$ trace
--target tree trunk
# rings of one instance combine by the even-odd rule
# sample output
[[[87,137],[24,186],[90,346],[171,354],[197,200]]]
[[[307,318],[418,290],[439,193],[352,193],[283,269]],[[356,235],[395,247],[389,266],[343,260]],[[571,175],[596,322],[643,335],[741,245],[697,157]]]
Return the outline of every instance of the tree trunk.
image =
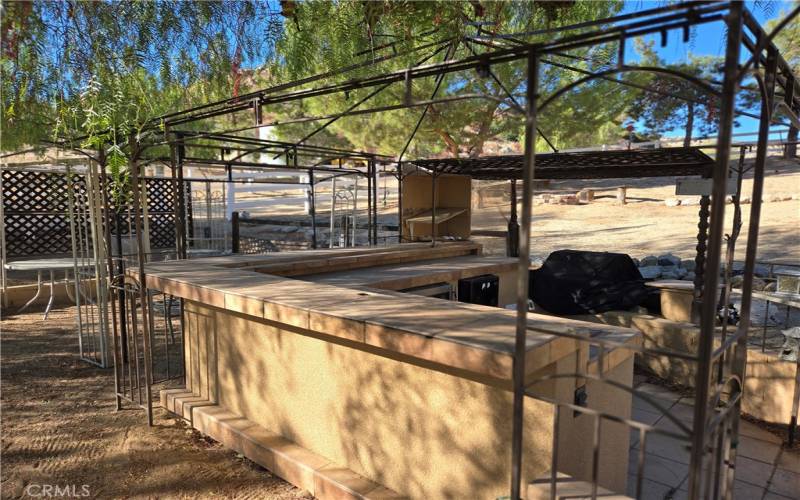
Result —
[[[451,136],[445,131],[440,129],[435,129],[436,133],[440,136],[445,143],[448,150],[453,158],[458,158],[459,154],[459,146]]]
[[[491,125],[494,119],[497,106],[490,106],[483,115],[483,119],[481,122],[469,153],[469,158],[478,158],[482,155],[485,142],[491,135]]]
[[[459,158],[459,145],[448,132],[441,128],[433,128],[433,130],[443,141],[446,145],[446,147],[452,158]],[[438,121],[441,117],[436,106],[430,105],[429,112],[432,120]]]
[[[692,138],[693,131],[694,115],[694,102],[687,102],[687,115],[686,128],[683,146],[687,148],[690,147]]]
[[[797,153],[798,129],[794,127],[790,127],[787,138],[787,142],[791,144],[786,144],[785,154],[785,158],[788,159],[795,158],[797,155]]]

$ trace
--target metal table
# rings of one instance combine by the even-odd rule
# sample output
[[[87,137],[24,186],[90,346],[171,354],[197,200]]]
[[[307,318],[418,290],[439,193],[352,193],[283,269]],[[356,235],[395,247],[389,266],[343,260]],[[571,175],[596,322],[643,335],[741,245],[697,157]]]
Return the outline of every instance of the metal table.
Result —
[[[37,290],[33,298],[19,309],[18,313],[24,311],[40,297],[43,288],[42,281],[42,274],[49,271],[49,280],[50,296],[44,314],[46,320],[54,302],[55,276],[56,271],[64,271],[64,278],[65,288],[68,296],[73,302],[77,301],[71,290],[69,284],[69,271],[76,267],[75,261],[71,258],[52,258],[50,259],[38,259],[10,262],[4,264],[5,269],[9,271],[37,271]],[[88,268],[94,266],[94,259],[81,259],[77,264],[77,268]]]

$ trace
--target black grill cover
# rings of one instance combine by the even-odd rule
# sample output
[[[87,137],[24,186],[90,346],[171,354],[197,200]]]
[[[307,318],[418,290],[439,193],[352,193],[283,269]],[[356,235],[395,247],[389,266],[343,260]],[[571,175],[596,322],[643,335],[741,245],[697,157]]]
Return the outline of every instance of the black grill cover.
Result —
[[[569,250],[560,250],[550,254],[540,268],[530,272],[530,298],[539,306],[551,313],[561,315],[594,314],[612,310],[625,310],[636,306],[645,301],[654,289],[644,286],[644,280],[630,257],[625,254]]]

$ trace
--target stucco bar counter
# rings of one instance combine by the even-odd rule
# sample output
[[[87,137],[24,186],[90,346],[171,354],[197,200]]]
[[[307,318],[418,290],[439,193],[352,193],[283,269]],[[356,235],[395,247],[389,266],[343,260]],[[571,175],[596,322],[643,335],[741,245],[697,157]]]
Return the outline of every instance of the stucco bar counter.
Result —
[[[436,283],[455,283],[462,278],[491,274],[499,276],[499,305],[514,302],[516,260],[482,256],[480,246],[467,242],[415,244],[374,248],[306,251],[246,256],[232,256],[147,264],[147,287],[184,299],[186,388],[161,391],[161,402],[168,410],[190,421],[192,426],[319,498],[493,499],[507,494],[510,477],[512,395],[510,391],[515,327],[515,311],[400,292]],[[634,330],[567,319],[530,314],[525,375],[530,378],[598,368],[586,343],[555,335],[559,332],[618,339],[620,343],[639,341]],[[524,476],[528,481],[549,473],[553,449],[554,405],[528,397],[525,406]],[[558,470],[577,478],[591,478],[592,448],[592,418],[561,411]],[[588,406],[630,417],[630,394],[574,378],[550,378],[535,385],[542,395],[573,403],[577,387],[586,386]],[[625,492],[629,437],[627,428],[609,421],[604,427],[600,453],[600,484],[614,491]],[[632,351],[618,348],[602,358],[608,378],[630,385],[632,377]]]

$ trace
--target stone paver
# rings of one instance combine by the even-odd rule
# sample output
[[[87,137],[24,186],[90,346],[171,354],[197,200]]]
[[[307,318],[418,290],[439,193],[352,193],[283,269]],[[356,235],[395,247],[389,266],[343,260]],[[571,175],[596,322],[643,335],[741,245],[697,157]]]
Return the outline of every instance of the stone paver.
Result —
[[[733,499],[750,500],[756,500],[762,498],[766,491],[763,487],[750,484],[743,481],[736,480],[734,481],[733,494]]]
[[[764,497],[763,496],[763,500],[796,500],[796,498],[783,496],[784,495],[779,495],[768,491]]]
[[[779,437],[753,423],[744,420],[740,422],[739,441],[733,499],[760,500],[783,500],[800,498],[800,452],[781,448],[782,443]],[[663,435],[648,432],[645,449],[647,457],[645,462],[642,499],[658,499],[669,498],[673,500],[687,498],[687,483],[689,451],[682,442]],[[693,416],[693,403],[691,399],[658,385],[648,383],[644,377],[637,376],[634,380],[637,389],[651,396],[681,422],[691,427]],[[641,398],[634,398],[632,415],[635,420],[671,431],[678,431],[679,426]],[[635,496],[639,450],[640,446],[638,430],[632,430],[627,495]]]
[[[780,445],[745,436],[740,436],[739,439],[738,455],[768,463],[775,464],[780,450]]]
[[[774,464],[766,463],[741,456],[737,457],[736,468],[736,479],[755,485],[762,487],[766,487],[769,481],[774,468]]]
[[[778,468],[790,471],[796,473],[800,473],[800,453],[793,452],[789,452],[784,450],[781,454],[778,460],[777,464]]]
[[[784,496],[797,498],[800,493],[800,474],[781,469],[776,469],[767,487],[769,491]]]

